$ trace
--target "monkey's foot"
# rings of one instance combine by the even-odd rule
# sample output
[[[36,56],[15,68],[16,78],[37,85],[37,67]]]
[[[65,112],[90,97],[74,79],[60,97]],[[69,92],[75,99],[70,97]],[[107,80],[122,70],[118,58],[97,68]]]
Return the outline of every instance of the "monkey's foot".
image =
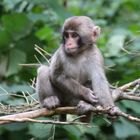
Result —
[[[60,102],[57,96],[51,96],[46,98],[45,99],[43,104],[43,108],[44,107],[50,110],[55,108],[59,106],[60,106]]]
[[[116,106],[114,106],[109,109],[109,114],[113,116],[118,116],[118,115],[121,110]]]
[[[119,115],[118,114],[122,111],[116,106],[114,106],[110,108],[109,111],[109,112],[107,117],[113,121],[115,121],[118,117]]]
[[[94,107],[92,105],[84,101],[79,101],[78,105],[77,106],[77,113],[80,115],[84,114],[90,111],[92,111],[90,110]]]

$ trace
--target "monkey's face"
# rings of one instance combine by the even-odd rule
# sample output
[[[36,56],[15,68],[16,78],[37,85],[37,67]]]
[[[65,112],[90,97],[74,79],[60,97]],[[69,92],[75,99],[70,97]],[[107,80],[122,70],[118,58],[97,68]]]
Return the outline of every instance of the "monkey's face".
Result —
[[[75,31],[71,30],[67,30],[63,32],[63,48],[66,53],[70,55],[74,55],[78,53],[79,49],[79,45],[78,42],[80,41],[80,37],[78,33]]]
[[[71,55],[75,55],[87,49],[92,46],[96,43],[96,39],[97,39],[100,33],[100,27],[94,25],[93,21],[89,18],[84,16],[80,16],[78,17],[74,17],[67,19],[64,23],[62,30],[63,43],[62,44],[63,48],[66,53],[67,54]]]

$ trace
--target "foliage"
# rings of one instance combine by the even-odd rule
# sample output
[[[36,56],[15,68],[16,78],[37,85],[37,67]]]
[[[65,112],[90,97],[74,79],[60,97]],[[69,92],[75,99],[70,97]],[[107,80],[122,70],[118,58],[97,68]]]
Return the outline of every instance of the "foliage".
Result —
[[[23,68],[17,64],[24,63],[38,63],[37,58],[42,62],[46,62],[34,49],[34,43],[51,53],[59,46],[60,39],[60,28],[65,18],[75,15],[86,15],[91,17],[96,23],[102,27],[102,33],[98,41],[98,45],[104,54],[106,65],[110,67],[113,71],[108,70],[107,74],[109,81],[115,85],[119,84],[120,85],[140,77],[139,66],[140,44],[140,27],[139,14],[140,4],[139,0],[94,0],[82,1],[74,0],[69,1],[67,0],[2,0],[0,3],[0,97],[1,103],[16,105],[26,103],[26,100],[16,99],[5,94],[12,93],[20,95],[29,93],[35,95],[33,90],[29,87],[28,83],[32,78],[36,76],[36,69]],[[17,123],[0,126],[0,139],[8,140],[13,139],[15,140],[20,138],[24,140],[33,138],[42,139],[54,139],[54,134],[56,139],[80,140],[101,139],[106,140],[111,139],[115,140],[124,139],[128,140],[133,138],[135,140],[139,139],[139,125],[134,124],[122,119],[108,126],[108,123],[102,117],[93,119],[94,123],[91,128],[85,128],[81,126],[57,126],[37,124],[21,124]],[[136,115],[140,114],[138,103],[125,101],[120,103],[121,108],[126,111],[130,111]]]

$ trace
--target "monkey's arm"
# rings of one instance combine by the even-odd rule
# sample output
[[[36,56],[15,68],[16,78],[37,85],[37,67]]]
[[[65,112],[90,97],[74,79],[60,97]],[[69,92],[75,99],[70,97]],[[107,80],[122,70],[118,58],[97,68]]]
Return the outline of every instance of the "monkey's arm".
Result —
[[[66,94],[64,93],[72,94],[70,95],[80,99],[90,103],[93,104],[97,103],[97,98],[93,95],[93,91],[88,88],[87,88],[82,85],[77,81],[72,78],[67,76],[64,72],[63,69],[63,65],[61,60],[61,56],[56,52],[55,56],[53,58],[51,64],[52,62],[50,69],[50,77],[51,81],[56,87],[60,89],[61,93],[59,94]]]
[[[99,101],[100,104],[104,106],[102,107],[113,107],[114,105],[114,103],[110,92],[109,85],[109,84],[105,75],[104,69],[104,65],[103,58],[98,48],[94,48],[96,49],[95,52],[96,50],[96,55],[94,55],[94,58],[92,63],[93,67],[92,72],[92,86],[95,96],[98,97]]]

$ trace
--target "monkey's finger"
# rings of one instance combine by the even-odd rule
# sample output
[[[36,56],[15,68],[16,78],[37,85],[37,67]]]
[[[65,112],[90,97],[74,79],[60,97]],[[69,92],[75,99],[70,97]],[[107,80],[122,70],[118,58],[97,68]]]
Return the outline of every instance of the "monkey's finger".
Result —
[[[92,99],[91,103],[94,105],[98,103],[98,100]]]
[[[44,107],[49,110],[51,110],[51,104],[47,103],[49,102],[44,102],[43,107]]]
[[[97,99],[99,98],[94,95],[92,95],[92,99],[93,97],[95,100],[99,100]]]
[[[92,95],[91,98],[92,96],[91,100],[92,98],[92,103],[98,103],[98,98],[96,96]]]
[[[56,106],[59,106],[60,105],[60,101],[56,95],[54,99]]]
[[[95,97],[96,96],[89,94],[89,96],[87,96],[86,101],[92,104],[93,105],[94,105],[99,102],[98,101]]]
[[[84,114],[90,111],[93,107],[92,105],[84,101],[80,101],[78,105],[77,106],[77,113],[80,115]]]
[[[117,120],[119,117],[120,116],[116,116],[112,115],[114,116],[108,114],[107,117],[107,118],[113,122]]]
[[[52,102],[53,106],[51,107],[55,108],[59,106],[60,104],[60,102],[57,96],[53,96],[52,98]]]
[[[51,97],[50,101],[51,103],[51,109],[52,109],[56,108],[57,104],[55,97]]]
[[[49,97],[45,99],[43,105],[43,107],[47,108],[49,110],[53,109],[55,106],[55,102],[53,98],[54,97]]]

